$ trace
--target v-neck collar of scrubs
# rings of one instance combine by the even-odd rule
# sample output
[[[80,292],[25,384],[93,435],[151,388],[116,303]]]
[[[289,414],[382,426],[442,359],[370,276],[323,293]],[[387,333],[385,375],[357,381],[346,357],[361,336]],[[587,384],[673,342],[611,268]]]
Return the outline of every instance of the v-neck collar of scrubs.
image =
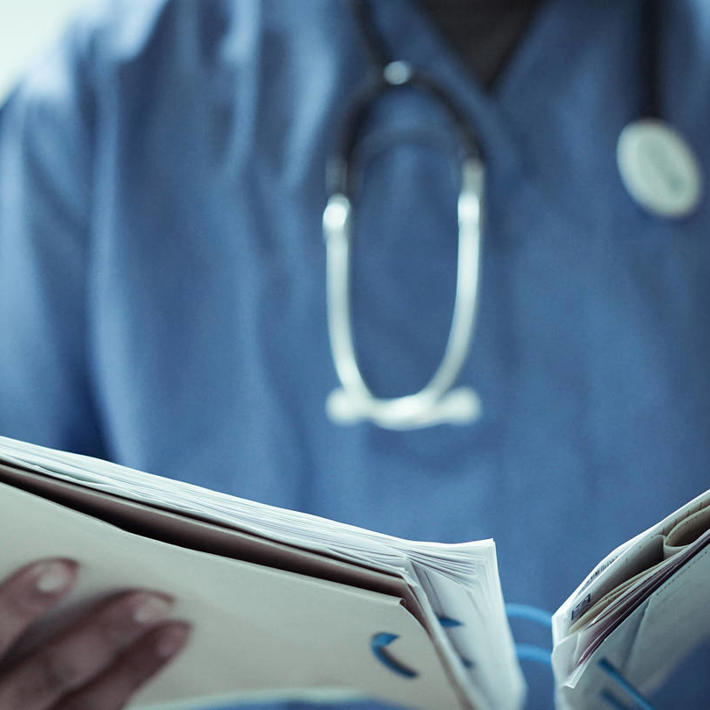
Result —
[[[516,169],[520,161],[520,151],[516,149],[504,107],[510,101],[515,101],[515,86],[528,78],[528,71],[538,52],[546,50],[545,44],[548,37],[549,14],[555,14],[551,7],[557,2],[543,2],[531,20],[527,29],[489,92],[472,75],[426,13],[414,3],[400,1],[373,3],[373,19],[384,38],[393,58],[409,61],[415,68],[432,77],[446,89],[469,116],[486,159],[490,156],[495,170],[505,174]]]
[[[515,117],[530,99],[533,90],[536,106],[547,105],[554,107],[560,98],[555,92],[562,83],[567,66],[567,56],[562,54],[568,45],[571,50],[586,43],[604,20],[599,13],[607,12],[624,14],[628,8],[625,3],[615,10],[592,3],[563,0],[549,0],[541,2],[526,31],[491,89],[487,91],[474,77],[423,9],[406,0],[393,0],[389,2],[372,3],[373,18],[394,59],[408,60],[414,67],[431,76],[447,90],[469,117],[484,156],[487,172],[495,175],[499,185],[532,171]],[[622,96],[614,95],[615,104],[608,109],[618,115],[619,131],[626,121],[634,117],[636,95],[632,90],[629,102],[619,100]],[[604,62],[612,70],[620,59],[624,64],[622,72],[629,71],[628,60],[609,56]],[[613,130],[613,116],[603,123]],[[609,139],[616,140],[616,134],[611,138],[603,136],[604,150]],[[558,81],[549,81],[551,73]]]

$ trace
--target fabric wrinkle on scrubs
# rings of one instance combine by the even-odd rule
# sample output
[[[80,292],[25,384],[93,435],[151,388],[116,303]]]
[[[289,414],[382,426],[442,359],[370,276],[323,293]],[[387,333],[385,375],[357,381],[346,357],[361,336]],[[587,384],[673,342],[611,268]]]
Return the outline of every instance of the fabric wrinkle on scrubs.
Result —
[[[320,227],[326,162],[348,100],[363,79],[364,52],[346,3],[293,0],[202,1],[120,0],[77,23],[56,51],[31,71],[0,112],[0,330],[0,434],[109,458],[124,464],[273,504],[295,508],[400,536],[448,541],[495,537],[505,599],[554,610],[606,552],[708,487],[710,464],[710,332],[704,310],[710,299],[710,209],[705,199],[693,216],[675,221],[651,217],[627,196],[615,167],[615,144],[622,127],[637,116],[642,87],[635,47],[639,39],[639,1],[552,0],[542,6],[490,95],[481,90],[423,12],[404,0],[373,4],[377,22],[397,56],[425,68],[452,93],[470,118],[487,160],[487,214],[478,330],[461,381],[477,389],[485,406],[476,425],[394,433],[366,424],[339,428],[328,421],[322,404],[337,382],[330,357],[325,312],[325,256]],[[371,142],[390,146],[371,155],[361,191],[355,249],[354,320],[363,370],[378,395],[414,392],[439,360],[452,304],[456,254],[455,187],[449,164],[439,151],[392,137],[425,133],[445,143],[452,135],[437,107],[415,95],[384,100],[367,126]],[[663,36],[663,116],[687,138],[707,175],[710,164],[710,5],[680,0],[669,4]],[[706,655],[695,659],[694,683],[661,691],[659,707],[699,707],[710,694]],[[551,679],[546,669],[526,666],[533,710],[549,710]],[[516,623],[518,641],[541,641]]]

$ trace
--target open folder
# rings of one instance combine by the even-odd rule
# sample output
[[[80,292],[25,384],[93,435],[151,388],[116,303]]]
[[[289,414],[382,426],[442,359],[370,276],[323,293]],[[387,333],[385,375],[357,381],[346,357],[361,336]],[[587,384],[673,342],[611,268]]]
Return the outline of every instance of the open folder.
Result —
[[[82,573],[69,598],[23,639],[17,654],[31,649],[101,596],[121,588],[148,587],[166,590],[176,597],[175,614],[194,623],[193,633],[185,651],[134,698],[131,708],[178,710],[251,699],[303,698],[333,700],[368,697],[411,708],[482,710],[520,710],[524,701],[524,686],[503,604],[493,540],[452,545],[407,541],[293,511],[272,507],[104,462],[0,437],[0,533],[7,542],[0,557],[0,579],[24,564],[43,557],[66,556],[80,561]],[[610,707],[604,698],[618,697],[618,677],[646,693],[661,684],[688,652],[710,635],[706,603],[710,581],[710,490],[643,533],[624,543],[598,564],[553,617],[553,663],[558,707],[564,710]],[[617,682],[604,668],[617,672]]]
[[[553,617],[554,649],[552,659],[557,688],[557,705],[562,710],[599,707],[601,697],[620,696],[615,681],[603,669],[613,667],[624,680],[641,693],[649,693],[661,685],[688,654],[710,635],[710,615],[707,611],[710,581],[710,490],[685,505],[654,526],[618,547],[598,564]]]
[[[68,598],[24,643],[27,648],[39,643],[96,597],[134,586],[164,589],[176,597],[175,614],[194,623],[193,633],[185,651],[135,697],[131,707],[174,710],[247,699],[286,698],[340,699],[366,696],[412,708],[510,710],[521,707],[524,688],[504,610],[493,540],[450,545],[407,541],[293,511],[276,508],[93,459],[39,447],[0,437],[0,533],[7,542],[0,557],[0,578],[32,560],[52,556],[72,557],[82,565],[79,582]]]

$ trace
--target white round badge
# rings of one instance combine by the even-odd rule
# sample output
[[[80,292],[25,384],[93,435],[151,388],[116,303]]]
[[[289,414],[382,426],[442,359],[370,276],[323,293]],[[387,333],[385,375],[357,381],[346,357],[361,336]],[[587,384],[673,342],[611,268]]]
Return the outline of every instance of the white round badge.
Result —
[[[650,212],[663,217],[685,217],[694,212],[700,201],[702,193],[702,173],[696,157],[683,137],[665,122],[657,119],[641,119],[628,124],[620,134],[617,146],[617,163],[624,185],[633,199]]]

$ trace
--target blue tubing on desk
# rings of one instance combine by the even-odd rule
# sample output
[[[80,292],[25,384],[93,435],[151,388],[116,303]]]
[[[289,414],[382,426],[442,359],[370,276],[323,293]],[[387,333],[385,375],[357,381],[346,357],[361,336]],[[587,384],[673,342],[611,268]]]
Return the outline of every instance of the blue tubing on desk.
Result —
[[[548,612],[542,609],[529,605],[512,603],[505,606],[506,614],[509,619],[516,618],[531,621],[540,625],[545,626],[551,629],[552,625],[552,615]]]

